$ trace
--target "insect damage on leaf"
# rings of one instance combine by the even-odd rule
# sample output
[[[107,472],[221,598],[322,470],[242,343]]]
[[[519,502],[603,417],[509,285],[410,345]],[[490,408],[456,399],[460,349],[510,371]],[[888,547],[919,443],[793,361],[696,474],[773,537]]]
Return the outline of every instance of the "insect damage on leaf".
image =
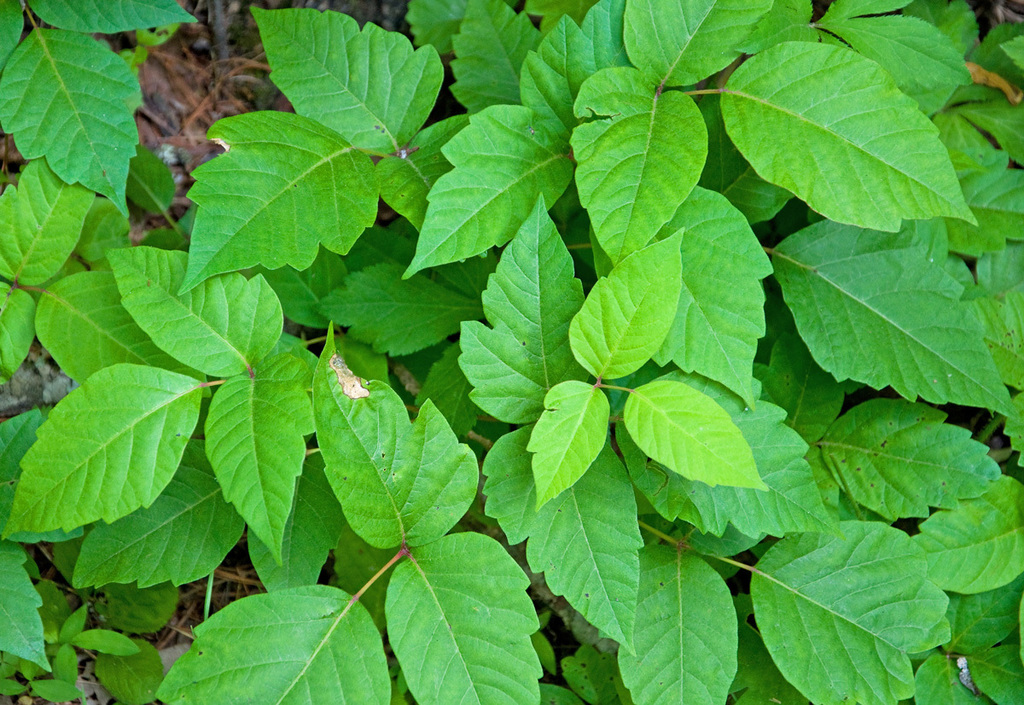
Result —
[[[364,385],[363,380],[352,372],[340,355],[333,354],[329,361],[330,368],[336,373],[338,381],[343,393],[350,399],[359,399],[369,397],[369,392]]]

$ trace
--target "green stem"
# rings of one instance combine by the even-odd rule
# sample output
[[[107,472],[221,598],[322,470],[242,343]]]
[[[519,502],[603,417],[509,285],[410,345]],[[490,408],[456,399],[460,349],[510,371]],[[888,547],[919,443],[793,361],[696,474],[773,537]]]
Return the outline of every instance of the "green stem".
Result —
[[[764,573],[755,567],[726,557],[710,554],[703,554],[707,557],[715,559],[734,566],[738,568],[746,570],[754,574],[765,575]]]
[[[638,520],[638,525],[643,529],[651,533],[666,542],[672,545],[679,545],[682,540],[673,537],[643,522]]]
[[[698,89],[686,91],[682,91],[684,94],[692,96],[696,95],[700,95],[721,94],[727,92],[725,88],[716,88],[714,89]]]
[[[204,603],[204,614],[203,621],[205,622],[209,617],[212,599],[212,591],[214,579],[214,572],[211,572],[208,577],[207,585]]]
[[[390,559],[387,563],[378,570],[376,574],[369,579],[366,584],[362,587],[350,598],[349,605],[350,606],[359,600],[362,596],[382,575],[402,558],[409,555],[409,550],[404,544],[397,554]]]
[[[325,335],[302,341],[305,347],[319,343],[327,341],[327,336]]]
[[[998,429],[1006,422],[1006,416],[1001,414],[996,414],[981,430],[977,436],[977,440],[982,443],[987,443]]]
[[[599,382],[594,385],[600,388],[617,390],[622,391],[629,393],[634,392],[634,389],[620,386],[606,384],[601,382]]]

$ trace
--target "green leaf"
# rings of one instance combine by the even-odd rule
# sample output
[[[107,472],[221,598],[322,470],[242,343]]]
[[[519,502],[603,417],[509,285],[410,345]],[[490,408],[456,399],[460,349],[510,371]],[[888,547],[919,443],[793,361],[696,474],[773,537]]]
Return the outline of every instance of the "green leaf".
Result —
[[[608,400],[601,388],[580,381],[570,380],[558,384],[551,388],[544,400],[545,409],[532,432],[527,449],[533,454],[532,465],[537,488],[537,505],[538,509],[575,483],[587,470],[597,457],[605,443],[610,412]]]
[[[77,647],[111,655],[126,656],[138,653],[140,648],[127,637],[116,632],[104,629],[91,629],[82,632],[72,638],[70,643]]]
[[[300,475],[306,449],[304,436],[315,431],[309,395],[309,369],[303,361],[289,354],[282,354],[267,360],[252,373],[245,373],[228,379],[214,395],[206,421],[206,452],[226,500],[232,503],[248,524],[250,529],[271,551],[275,561],[281,562],[285,524],[292,510],[296,476]]]
[[[531,705],[539,701],[538,679],[543,672],[529,637],[538,627],[535,610],[525,591],[530,582],[521,569],[495,540],[477,533],[457,533],[411,550],[410,559],[397,567],[388,586],[386,608],[389,640],[414,698],[423,705],[502,702]]]
[[[671,360],[686,372],[694,371],[721,382],[750,404],[754,404],[752,367],[758,339],[764,335],[764,294],[760,280],[771,274],[772,268],[760,244],[742,215],[721,194],[696,188],[677,211],[662,232],[683,231],[681,250],[683,284],[672,327],[654,358],[662,366]]]
[[[966,119],[995,138],[1001,147],[1008,152],[1013,160],[1018,163],[1024,162],[1024,136],[1021,131],[1024,126],[1024,111],[1018,110],[1018,106],[1010,105],[1002,95],[997,100],[986,102],[970,102],[955,108],[952,112]]]
[[[442,153],[442,148],[461,130],[468,124],[468,116],[460,114],[430,125],[415,135],[396,155],[383,157],[377,164],[376,171],[380,182],[380,197],[397,212],[405,217],[417,228],[422,228],[427,211],[429,191],[441,176],[451,171],[452,166]]]
[[[409,24],[417,46],[432,44],[442,54],[450,53],[452,49],[452,38],[458,31],[466,10],[467,0],[410,0],[406,20]],[[513,4],[512,0],[506,0],[506,4]]]
[[[656,0],[629,0],[626,4],[624,42],[632,63],[662,85],[677,86],[692,84],[726,67],[742,53],[738,47],[773,3],[769,0],[701,0],[685,3],[667,3]]]
[[[961,183],[967,202],[978,221],[976,226],[957,220],[947,220],[950,250],[976,256],[982,252],[1003,249],[1006,237],[1018,239],[1018,235],[1024,227],[1024,176],[1016,169],[1008,169],[1008,157],[1003,152],[993,152],[992,161],[985,163],[980,169],[970,169],[960,175]]]
[[[831,423],[839,416],[845,396],[842,387],[836,380],[817,365],[799,336],[787,333],[778,338],[772,348],[769,366],[762,379],[766,397],[787,411],[787,423],[799,433],[807,443],[813,443],[823,436]]]
[[[145,210],[154,213],[166,213],[171,206],[176,190],[174,179],[167,165],[141,144],[136,147],[135,156],[131,159],[126,187],[126,194],[128,199]]]
[[[319,442],[327,467],[327,477],[354,531],[372,546],[382,548],[404,545],[415,546],[431,542],[446,534],[465,513],[476,494],[478,473],[476,459],[468,446],[459,443],[442,415],[430,401],[426,402],[413,425],[408,423],[408,413],[400,397],[385,382],[373,381],[365,386],[354,386],[351,372],[334,350],[332,337],[324,348],[314,378],[314,405]]]
[[[1020,648],[1018,644],[1006,644],[988,650],[979,654],[972,655],[968,660],[972,675],[979,690],[1000,705],[1021,705],[1024,701],[1024,694],[1021,690],[1021,685],[1024,681],[1024,667],[1020,655]]]
[[[773,46],[744,63],[731,76],[721,100],[724,120],[731,139],[764,179],[788,189],[828,219],[888,231],[898,231],[902,219],[948,216],[974,220],[964,201],[945,147],[939,142],[937,129],[919,110],[915,101],[900,92],[890,75],[876,63],[844,48],[804,42],[792,42]],[[765,135],[787,135],[786,140],[764,139]]]
[[[16,188],[8,186],[0,198],[0,226],[6,234],[0,241],[0,276],[22,285],[41,285],[55,274],[65,262],[77,243],[87,214],[95,198],[89,190],[80,186],[69,186],[56,177],[42,159],[30,162],[21,174]]]
[[[998,296],[1012,290],[1024,290],[1024,243],[1016,242],[1007,242],[1005,249],[995,252],[984,253],[978,260],[976,264],[977,279],[980,287],[990,295]]]
[[[690,97],[678,92],[660,93],[636,68],[614,67],[596,73],[581,85],[574,107],[577,118],[597,118],[574,129],[571,142],[577,163],[576,180],[582,205],[588,210],[598,240],[614,264],[645,246],[664,224],[670,219],[698,181],[707,155],[707,132],[696,105]]]
[[[55,679],[37,679],[31,683],[31,691],[33,695],[46,701],[53,702],[64,702],[84,698],[84,694],[73,684],[69,682]]]
[[[737,675],[730,689],[735,693],[741,688],[745,688],[741,696],[735,700],[736,705],[762,705],[767,702],[776,705],[806,705],[807,701],[779,672],[767,651],[758,632],[748,624],[740,624],[739,629],[739,642],[737,658]]]
[[[200,441],[186,445],[181,462],[169,484],[149,508],[139,510],[111,524],[95,526],[83,542],[74,570],[74,586],[79,587],[136,582],[142,588],[168,581],[180,585],[199,579],[213,572],[242,535],[243,521],[223,498]]]
[[[352,144],[365,149],[394,152],[406,145],[424,123],[434,105],[443,79],[442,64],[434,47],[424,47],[414,52],[408,39],[398,32],[389,32],[369,22],[361,31],[355,19],[339,12],[322,12],[312,9],[265,10],[256,8],[253,12],[272,72],[271,79],[289,99],[298,114],[312,119],[335,131]]]
[[[482,297],[484,310],[493,329],[473,320],[462,323],[460,365],[473,388],[469,397],[483,410],[501,420],[513,423],[529,423],[539,418],[544,408],[544,397],[555,384],[571,379],[579,379],[583,374],[569,347],[569,323],[583,304],[582,284],[574,278],[571,256],[546,211],[542,199],[538,199],[533,211],[505,251]]]
[[[80,237],[73,253],[89,263],[95,265],[104,261],[108,250],[132,245],[129,238],[130,224],[127,218],[121,214],[109,199],[96,197],[87,213]]]
[[[342,288],[336,290],[324,299],[320,307],[321,311],[335,322],[349,327],[349,334],[358,340],[373,344],[374,350],[394,356],[412,353],[442,341],[459,330],[461,322],[482,317],[480,301],[448,288],[422,274],[403,280],[403,265],[381,263],[350,274]]]
[[[18,544],[7,541],[0,541],[0,625],[0,650],[35,663],[44,669],[50,670],[44,650],[43,627],[38,611],[43,602],[33,586],[30,578],[23,565],[27,558],[25,552]]]
[[[519,80],[520,68],[528,52],[536,48],[540,41],[540,35],[525,13],[519,15],[502,0],[468,0],[459,33],[451,39],[457,57],[450,65],[456,81],[451,87],[451,93],[472,114],[492,105],[515,104],[519,102]]]
[[[104,33],[108,34],[183,22],[196,22],[194,18],[182,9],[175,0],[80,0],[74,3],[68,3],[63,0],[32,0],[31,10],[45,22],[59,28],[86,33]]]
[[[1024,389],[1024,292],[1016,291],[1008,291],[1002,299],[990,298],[979,298],[974,301],[975,310],[985,329],[984,340],[991,353],[1003,383],[1018,389]]]
[[[373,224],[377,214],[378,190],[373,163],[335,132],[307,118],[283,112],[256,112],[223,119],[211,128],[207,137],[227,143],[230,151],[193,171],[196,181],[188,196],[199,206],[193,230],[187,274],[183,289],[190,289],[209,276],[260,264],[272,270],[287,264],[302,271],[314,261],[319,245],[341,254],[347,253],[364,229]]]
[[[27,356],[35,335],[34,321],[36,312],[35,300],[24,289],[12,289],[9,284],[0,283],[0,384],[6,383],[15,373]]]
[[[504,244],[513,237],[532,210],[538,195],[543,195],[546,206],[551,208],[571,180],[573,167],[568,158],[569,144],[529,109],[521,106],[500,105],[488,108],[470,117],[470,125],[457,133],[441,150],[454,169],[436,179],[428,197],[429,203],[417,245],[416,254],[407,271],[407,276],[426,267],[454,262]],[[503,164],[501,169],[494,169],[497,163]]]
[[[597,0],[527,0],[523,11],[529,14],[542,16],[542,32],[546,25],[550,26],[559,21],[564,16],[571,18],[576,24],[581,23],[591,7],[596,4]]]
[[[569,331],[570,344],[575,357],[586,369],[597,377],[610,379],[624,376],[636,371],[660,348],[672,325],[681,290],[680,236],[676,235],[633,253],[616,266],[608,276],[599,280],[590,291],[581,309],[572,320]]]
[[[920,533],[913,539],[928,555],[928,578],[945,590],[968,594],[989,591],[1009,583],[1024,571],[1024,485],[1011,477],[1003,476],[989,486],[988,492],[977,498],[963,501],[957,509],[937,512],[920,525]]]
[[[15,492],[15,487],[21,473],[20,462],[27,451],[36,442],[36,432],[43,421],[42,413],[37,409],[33,409],[6,420],[0,427],[0,531],[2,531],[8,519]]]
[[[640,590],[637,608],[635,654],[619,649],[618,660],[624,682],[638,705],[712,705],[725,702],[737,665],[737,620],[729,590],[720,576],[697,555],[654,543],[640,551]]]
[[[95,673],[101,684],[123,705],[145,705],[154,701],[156,697],[156,692],[163,679],[163,668],[159,653],[153,645],[142,639],[137,638],[131,640],[139,649],[139,653],[128,656],[113,656],[106,654],[97,655],[95,663]]]
[[[258,274],[248,281],[242,274],[234,272],[205,279],[196,287],[179,294],[189,257],[186,253],[145,247],[109,251],[108,255],[125,308],[156,344],[179,360],[207,374],[215,376],[228,376],[245,372],[263,359],[278,340],[283,323],[280,301],[266,280]]]
[[[527,449],[533,427],[526,426],[501,436],[485,456],[482,471],[486,478],[483,493],[486,497],[485,510],[487,515],[497,520],[510,545],[518,544],[526,540],[532,533],[537,514],[535,485],[533,475],[531,457]]]
[[[578,648],[573,655],[563,658],[561,662],[563,676],[571,688],[586,702],[596,705],[618,705],[622,700],[619,696],[616,680],[621,681],[614,655],[610,653],[600,653],[591,645],[585,644]],[[622,691],[628,696],[623,685]]]
[[[445,417],[456,436],[463,437],[476,425],[479,409],[471,399],[472,386],[459,366],[460,346],[457,342],[446,348],[440,359],[432,365],[420,391],[416,397],[416,406],[422,406],[429,398]]]
[[[139,84],[123,60],[104,45],[87,35],[61,30],[35,29],[11,55],[0,80],[0,116],[5,132],[13,135],[18,149],[27,160],[44,157],[56,176],[66,183],[79,183],[110,198],[122,213],[126,214],[125,187],[130,162],[138,142],[138,133],[127,101],[139,95]],[[107,12],[88,12],[93,17],[105,16]]]
[[[790,236],[775,248],[773,258],[776,274],[799,330],[816,361],[839,380],[851,378],[879,389],[888,385],[910,400],[918,396],[933,403],[951,402],[1007,411],[1007,394],[982,339],[980,325],[966,304],[959,301],[961,287],[938,266],[927,261],[926,246],[908,232],[885,234],[822,221]]]
[[[974,440],[967,429],[944,423],[946,414],[927,406],[894,399],[874,399],[854,407],[833,424],[818,444],[833,472],[839,476],[850,499],[892,521],[904,517],[928,517],[931,507],[955,509],[959,500],[979,497],[1000,474],[999,466],[987,455],[989,447]]]
[[[310,455],[297,482],[292,510],[285,525],[281,565],[277,564],[269,549],[261,542],[249,541],[249,554],[261,582],[271,592],[303,585],[315,585],[319,579],[321,570],[327,560],[328,552],[337,545],[344,523],[341,509],[324,474],[322,457]]]
[[[17,46],[21,38],[25,20],[20,0],[0,0],[0,72],[4,68],[11,54]]]
[[[818,34],[810,25],[813,13],[813,4],[808,0],[775,0],[770,10],[760,19],[747,38],[738,48],[749,54],[754,54],[779,43],[792,41],[815,42],[820,40]]]
[[[561,595],[592,624],[627,649],[632,648],[640,566],[637,552],[643,545],[636,519],[636,502],[625,470],[610,444],[605,444],[589,471],[574,484],[549,503],[536,515],[527,548],[527,557],[532,571],[544,573],[547,586],[557,595]]]
[[[921,705],[975,705],[979,702],[978,698],[959,682],[959,670],[956,665],[956,660],[941,652],[935,652],[918,668],[915,678],[915,702]]]
[[[384,703],[390,698],[391,686],[380,635],[364,607],[345,592],[329,586],[308,586],[266,594],[253,595],[231,603],[195,628],[196,642],[174,665],[156,694],[163,701],[179,703],[218,703],[238,705],[255,701],[311,705],[315,702],[355,703]]]
[[[535,52],[529,52],[523,64],[520,82],[520,95],[523,105],[532,109],[539,116],[553,123],[567,137],[578,122],[573,110],[573,106],[581,85],[591,75],[597,70],[593,38],[586,35],[571,19],[563,17],[546,35]],[[526,13],[535,14],[528,7]]]
[[[946,640],[950,630],[944,618],[947,597],[927,579],[925,554],[902,532],[877,522],[844,522],[839,526],[844,538],[808,533],[785,538],[770,549],[758,563],[751,581],[751,591],[757,623],[767,647],[783,675],[806,696],[818,703],[833,705],[849,699],[867,705],[891,705],[914,694],[914,679],[908,652],[921,652]]]
[[[196,379],[162,369],[119,363],[96,372],[53,409],[37,433],[38,440],[21,461],[24,472],[20,478],[5,536],[18,531],[46,531],[59,528],[69,530],[100,519],[109,523],[143,506],[151,505],[174,475],[189,437],[198,421],[201,391]]]
[[[307,269],[299,271],[287,266],[276,270],[264,270],[260,272],[273,289],[281,303],[284,314],[288,319],[304,326],[326,330],[331,321],[320,311],[320,302],[333,290],[342,284],[347,274],[347,269],[341,257],[321,247],[316,258]]]
[[[132,633],[154,633],[162,630],[177,610],[178,600],[178,589],[169,583],[162,583],[145,589],[141,589],[132,584],[123,585],[114,583],[99,588],[95,609],[109,627]]]
[[[862,15],[872,15],[893,12],[909,4],[911,0],[836,0],[828,9],[822,20],[843,20]]]
[[[624,423],[631,436],[646,454],[680,475],[713,486],[721,484],[764,490],[766,486],[760,477],[749,445],[726,411],[709,397],[681,381],[657,380],[634,389],[626,402],[623,413]]]
[[[1024,587],[1024,573],[1012,582],[994,590],[968,595],[953,593],[948,596],[950,600],[947,617],[951,625],[951,639],[944,647],[946,651],[969,654],[978,652],[995,645],[1003,640],[1018,627],[1018,607],[1021,602],[1021,594]]]
[[[109,272],[79,272],[59,280],[47,287],[36,308],[35,327],[38,338],[69,377],[81,383],[96,372],[111,365],[124,362],[139,365],[151,365],[181,371],[189,370],[159,348],[135,322],[123,306],[114,276]]]

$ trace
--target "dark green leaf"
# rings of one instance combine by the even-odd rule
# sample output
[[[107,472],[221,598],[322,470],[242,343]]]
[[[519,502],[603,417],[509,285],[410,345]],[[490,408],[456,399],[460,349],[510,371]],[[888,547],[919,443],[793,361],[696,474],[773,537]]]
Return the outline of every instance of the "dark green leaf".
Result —
[[[420,391],[416,398],[416,404],[421,407],[429,398],[445,417],[456,436],[463,437],[476,425],[479,409],[471,398],[472,387],[459,365],[460,344],[453,344],[446,348],[440,359],[432,365]]]
[[[137,146],[135,155],[130,162],[126,188],[126,194],[128,199],[145,210],[154,213],[164,213],[170,208],[177,187],[167,165],[141,144]]]
[[[43,602],[35,590],[23,564],[28,557],[17,543],[0,540],[0,622],[0,650],[33,662],[48,670],[48,662],[44,651],[43,628],[37,609]]]
[[[95,663],[96,675],[102,685],[124,705],[147,705],[155,700],[157,690],[164,676],[160,654],[153,645],[142,639],[131,640],[140,649],[137,654],[126,656],[97,655]]]
[[[974,653],[995,645],[1007,637],[1018,625],[1018,607],[1021,602],[1021,594],[1024,589],[1024,573],[1012,582],[995,590],[969,595],[951,593],[947,617],[951,625],[951,639],[945,646],[946,651],[961,653]]]
[[[274,270],[262,270],[262,274],[278,296],[285,316],[298,324],[314,328],[326,329],[331,321],[320,311],[320,303],[331,291],[342,285],[347,273],[347,268],[341,257],[321,247],[316,258],[306,270],[298,271],[288,266]]]

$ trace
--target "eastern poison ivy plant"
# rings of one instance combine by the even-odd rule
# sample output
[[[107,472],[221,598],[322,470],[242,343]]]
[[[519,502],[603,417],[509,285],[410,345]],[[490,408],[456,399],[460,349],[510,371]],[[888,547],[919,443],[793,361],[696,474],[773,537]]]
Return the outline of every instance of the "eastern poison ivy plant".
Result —
[[[1024,585],[1024,419],[1024,186],[1023,25],[998,25],[983,38],[965,0],[838,0],[814,17],[810,0],[528,0],[520,11],[501,0],[410,1],[412,40],[334,12],[253,9],[274,82],[296,110],[226,117],[209,131],[229,151],[194,171],[195,219],[175,224],[168,210],[174,188],[165,166],[136,143],[137,84],[125,62],[91,36],[189,20],[171,0],[106,0],[104,4],[0,0],[0,29],[12,47],[0,78],[0,123],[29,162],[0,196],[0,373],[8,379],[36,337],[79,387],[46,414],[32,410],[0,425],[0,692],[72,698],[76,647],[97,653],[95,672],[123,703],[517,703],[526,704],[918,703],[1019,702],[1024,673],[1019,635]],[[194,643],[165,676],[146,634],[160,628],[174,608],[177,586],[211,576],[246,530],[249,556],[267,592],[234,601],[196,626]],[[21,544],[51,545],[54,566],[87,606],[72,612],[58,583],[43,578]],[[128,247],[128,206],[164,215],[171,227]]]

